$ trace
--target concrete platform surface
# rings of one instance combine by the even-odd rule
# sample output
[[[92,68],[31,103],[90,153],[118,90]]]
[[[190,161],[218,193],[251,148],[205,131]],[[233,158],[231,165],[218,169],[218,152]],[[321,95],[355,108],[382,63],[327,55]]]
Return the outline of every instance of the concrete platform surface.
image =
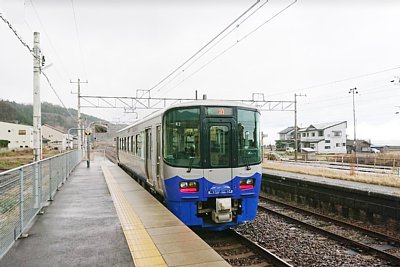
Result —
[[[37,220],[28,232],[28,238],[18,240],[0,262],[1,267],[14,267],[36,266],[40,267],[69,266],[124,266],[134,266],[134,264],[111,197],[100,166],[104,163],[102,157],[95,157],[90,168],[86,168],[86,162],[82,161],[75,169],[56,195],[54,201],[45,210],[45,214],[37,216]]]

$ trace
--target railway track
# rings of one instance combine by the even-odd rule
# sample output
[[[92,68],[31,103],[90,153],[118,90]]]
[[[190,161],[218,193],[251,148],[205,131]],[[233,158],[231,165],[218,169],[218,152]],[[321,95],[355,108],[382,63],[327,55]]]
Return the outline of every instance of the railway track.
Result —
[[[332,218],[316,213],[273,200],[261,197],[260,200],[259,208],[268,212],[279,216],[293,223],[342,243],[351,248],[359,252],[367,253],[388,261],[396,266],[400,266],[400,240],[375,231]]]
[[[292,266],[291,264],[275,255],[272,250],[268,250],[260,246],[246,237],[233,230],[228,230],[221,232],[197,231],[196,233],[218,253],[232,266],[249,266],[253,267],[274,266]]]

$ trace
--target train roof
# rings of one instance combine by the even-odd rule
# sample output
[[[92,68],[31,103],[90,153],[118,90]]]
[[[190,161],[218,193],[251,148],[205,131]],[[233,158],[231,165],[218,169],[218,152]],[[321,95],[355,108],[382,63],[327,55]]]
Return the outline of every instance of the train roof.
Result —
[[[166,111],[175,108],[183,107],[198,106],[228,106],[228,107],[232,106],[246,107],[244,108],[254,109],[258,110],[257,107],[247,104],[241,102],[226,100],[194,100],[196,101],[182,102],[183,103],[174,104],[168,107],[161,110],[155,112],[140,120],[129,125],[118,131],[119,132],[121,132],[131,127],[143,122],[151,119],[162,114]]]

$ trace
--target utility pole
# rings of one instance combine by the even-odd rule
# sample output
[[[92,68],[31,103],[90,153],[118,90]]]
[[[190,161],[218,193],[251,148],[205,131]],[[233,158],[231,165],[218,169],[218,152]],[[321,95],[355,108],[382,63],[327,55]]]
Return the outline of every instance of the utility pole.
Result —
[[[34,161],[38,161],[42,159],[42,144],[41,123],[41,110],[40,87],[41,60],[40,41],[40,36],[39,32],[34,32],[33,61],[33,147]]]
[[[78,97],[77,111],[78,127],[76,127],[80,129],[82,128],[81,113],[80,111],[81,107],[80,100],[81,96],[80,89],[80,84],[83,83],[88,83],[88,81],[85,81],[83,82],[78,78],[76,82],[72,81],[69,82],[72,83],[77,83],[78,85],[78,89],[77,93]],[[78,131],[78,150],[82,150],[83,143],[82,140],[82,135],[81,131]]]
[[[355,155],[357,157],[356,151],[357,147],[356,130],[356,122],[355,105],[355,94],[358,94],[357,88],[352,88],[349,90],[349,94],[352,94],[353,106],[353,115],[354,131],[354,141]]]
[[[297,125],[297,96],[302,96],[306,97],[306,94],[296,94],[295,92],[294,97],[294,119],[295,123],[294,128],[295,134],[294,138],[295,144],[295,161],[297,161],[298,145],[298,139],[297,134],[298,136]]]

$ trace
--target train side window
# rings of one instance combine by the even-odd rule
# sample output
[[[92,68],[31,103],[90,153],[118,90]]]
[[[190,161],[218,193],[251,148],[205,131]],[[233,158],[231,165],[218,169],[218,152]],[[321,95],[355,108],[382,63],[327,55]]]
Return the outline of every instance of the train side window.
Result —
[[[130,143],[131,143],[130,151],[133,153],[134,153],[134,137],[132,136],[130,137],[131,141]]]
[[[136,135],[136,154],[137,156],[142,158],[143,157],[142,152],[142,133],[140,133]]]

